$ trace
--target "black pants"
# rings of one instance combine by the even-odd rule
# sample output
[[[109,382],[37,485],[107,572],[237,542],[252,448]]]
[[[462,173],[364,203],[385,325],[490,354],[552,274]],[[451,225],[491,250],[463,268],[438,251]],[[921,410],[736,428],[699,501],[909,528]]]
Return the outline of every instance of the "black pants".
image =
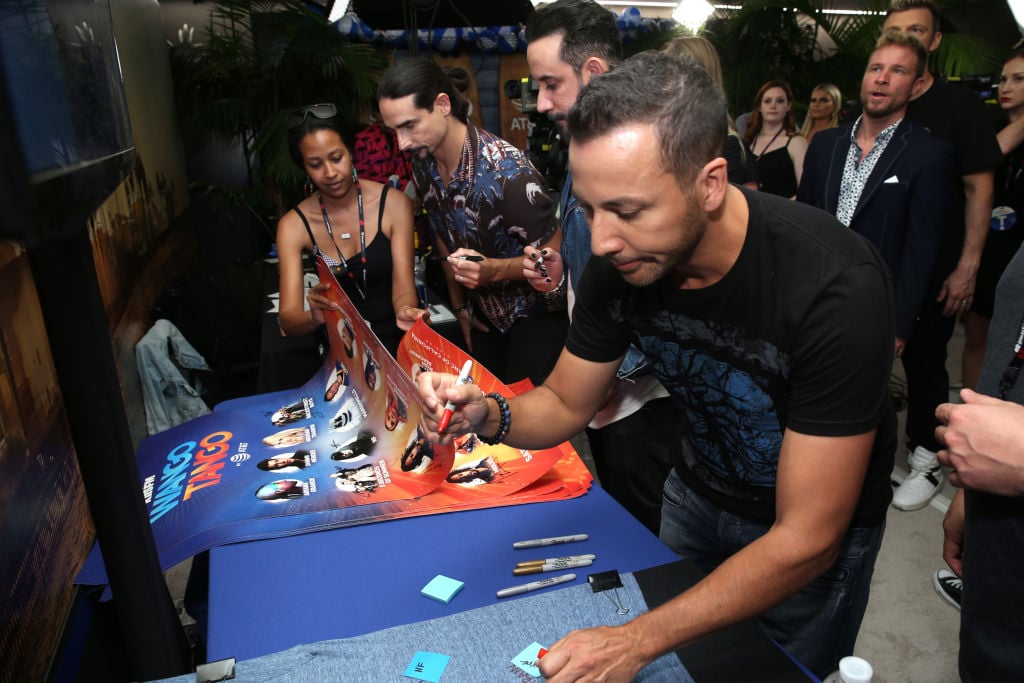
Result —
[[[952,336],[956,322],[956,318],[942,315],[944,303],[934,301],[941,287],[941,280],[936,287],[931,288],[918,322],[902,356],[902,361],[907,381],[908,399],[906,427],[908,445],[911,450],[919,445],[936,452],[942,448],[935,437],[935,430],[939,423],[935,416],[937,406],[948,401],[949,391],[949,377],[946,367],[947,345]]]
[[[528,377],[538,387],[554,367],[564,345],[568,329],[568,319],[565,311],[560,311],[518,319],[504,335],[485,317],[482,321],[491,328],[489,332],[483,332],[475,328],[472,331],[472,356],[504,383],[510,384]]]
[[[671,398],[665,397],[647,402],[640,410],[622,419],[598,429],[586,430],[598,477],[602,486],[613,498],[656,535],[660,528],[664,484],[678,456],[684,431],[681,424],[681,417]]]

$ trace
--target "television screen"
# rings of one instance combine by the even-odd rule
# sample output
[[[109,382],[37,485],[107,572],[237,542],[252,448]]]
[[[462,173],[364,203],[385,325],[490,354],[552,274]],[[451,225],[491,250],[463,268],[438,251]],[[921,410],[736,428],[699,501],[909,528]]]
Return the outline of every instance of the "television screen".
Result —
[[[108,0],[17,0],[0,3],[0,134],[5,138],[3,153],[10,162],[0,176],[6,194],[16,211],[0,225],[0,236],[19,239],[39,237],[81,227],[86,216],[105,200],[121,180],[134,160],[133,140]]]
[[[524,22],[534,9],[531,0],[393,0],[352,0],[351,8],[364,23],[377,30],[396,29],[426,29],[477,26],[514,26]]]

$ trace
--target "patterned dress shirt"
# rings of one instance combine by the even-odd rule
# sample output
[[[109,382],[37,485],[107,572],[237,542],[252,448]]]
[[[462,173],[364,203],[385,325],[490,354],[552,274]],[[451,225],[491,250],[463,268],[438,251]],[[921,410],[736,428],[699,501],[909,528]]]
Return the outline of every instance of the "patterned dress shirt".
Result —
[[[432,156],[413,159],[414,179],[433,230],[451,253],[461,247],[475,250],[489,258],[521,258],[526,244],[538,247],[546,242],[559,230],[553,202],[545,187],[544,179],[522,152],[504,140],[468,124],[461,159],[450,181],[445,183]],[[468,292],[472,305],[503,333],[507,332],[518,318],[553,310],[565,310],[565,299],[550,301],[523,280],[505,280],[486,284]]]
[[[863,119],[861,115],[851,129],[851,142],[845,163],[838,201],[836,216],[840,222],[849,227],[866,183],[878,160],[884,152],[902,119],[898,120],[879,133],[875,139],[873,147],[861,161],[862,151],[856,140],[856,136]]]

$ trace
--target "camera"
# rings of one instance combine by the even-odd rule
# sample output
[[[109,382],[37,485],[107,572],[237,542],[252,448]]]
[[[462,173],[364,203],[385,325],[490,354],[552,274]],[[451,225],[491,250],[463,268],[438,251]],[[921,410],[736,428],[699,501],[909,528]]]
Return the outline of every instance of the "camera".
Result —
[[[536,82],[530,77],[526,76],[519,80],[509,80],[505,82],[503,90],[506,97],[511,100],[520,102],[520,108],[523,113],[529,114],[537,111],[537,93],[539,88]]]

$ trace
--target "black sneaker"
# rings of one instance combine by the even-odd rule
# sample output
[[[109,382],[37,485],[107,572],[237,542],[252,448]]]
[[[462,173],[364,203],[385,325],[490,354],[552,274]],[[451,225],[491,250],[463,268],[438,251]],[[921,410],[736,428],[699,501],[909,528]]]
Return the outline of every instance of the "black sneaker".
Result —
[[[938,569],[933,576],[933,585],[937,594],[946,602],[958,610],[961,608],[961,601],[963,582],[956,574],[949,570],[945,569]]]

